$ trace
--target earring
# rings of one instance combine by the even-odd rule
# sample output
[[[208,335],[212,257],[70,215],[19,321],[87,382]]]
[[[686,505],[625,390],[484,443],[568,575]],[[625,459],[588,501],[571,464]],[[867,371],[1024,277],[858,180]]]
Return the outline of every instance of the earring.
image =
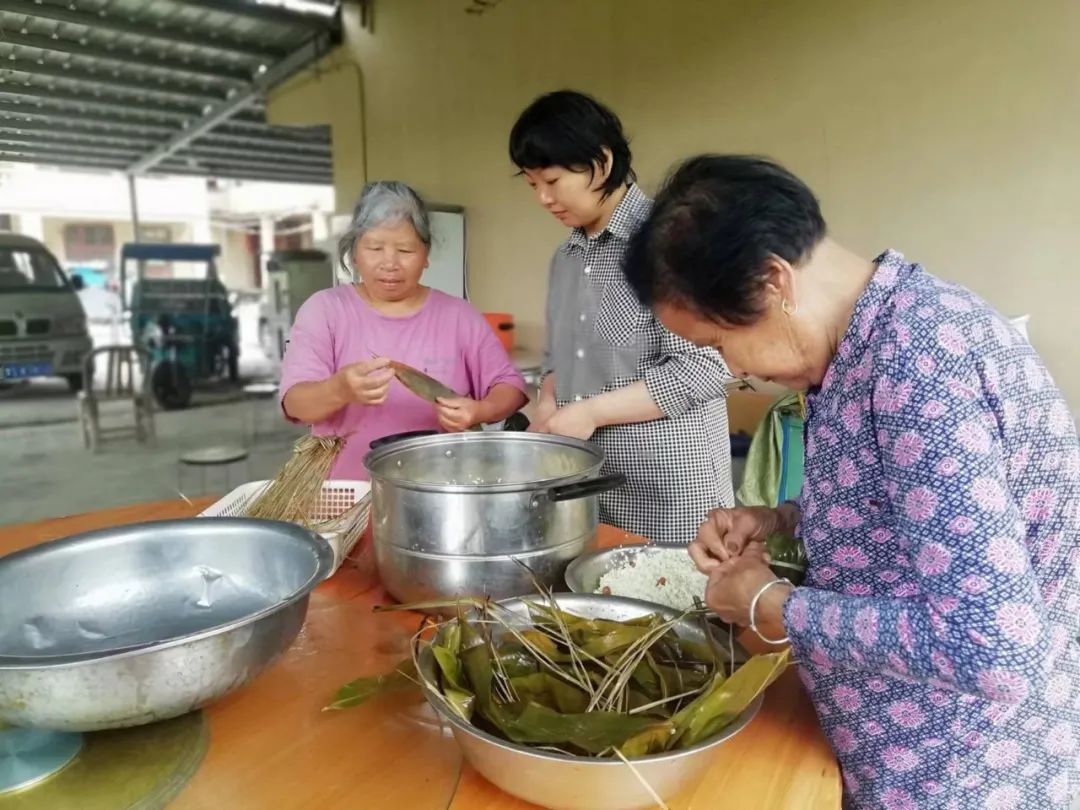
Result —
[[[784,313],[789,316],[794,315],[797,311],[798,307],[797,303],[792,305],[786,298],[782,299],[781,308]]]

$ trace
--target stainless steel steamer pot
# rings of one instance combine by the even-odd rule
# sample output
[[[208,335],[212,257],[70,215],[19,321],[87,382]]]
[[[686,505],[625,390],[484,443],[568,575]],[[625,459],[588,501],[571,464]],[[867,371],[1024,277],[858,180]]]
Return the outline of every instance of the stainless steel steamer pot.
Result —
[[[622,475],[600,476],[604,453],[590,442],[552,435],[502,431],[455,434],[400,434],[375,441],[364,462],[372,481],[372,521],[375,555],[382,582],[392,596],[404,602],[451,598],[461,595],[486,595],[499,599],[535,592],[530,571],[543,586],[558,586],[567,563],[594,545],[599,519],[598,495],[626,483]]]

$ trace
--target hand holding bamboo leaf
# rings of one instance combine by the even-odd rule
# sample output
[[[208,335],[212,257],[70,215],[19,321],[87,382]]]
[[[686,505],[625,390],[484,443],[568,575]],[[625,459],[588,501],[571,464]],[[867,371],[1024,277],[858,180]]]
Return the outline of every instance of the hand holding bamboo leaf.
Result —
[[[376,357],[372,359],[350,364],[342,368],[335,374],[335,378],[344,398],[349,402],[369,406],[380,405],[386,401],[390,384],[395,376],[389,359]]]
[[[764,544],[755,542],[749,545],[741,555],[730,558],[711,570],[706,590],[705,599],[707,606],[725,621],[745,627],[750,625],[750,607],[755,595],[767,584],[777,579],[776,575],[769,567],[769,561]],[[787,583],[781,583],[767,591],[757,605],[755,619],[759,628],[769,628],[767,636],[771,638],[783,638],[787,635],[783,627],[783,603],[793,588]]]

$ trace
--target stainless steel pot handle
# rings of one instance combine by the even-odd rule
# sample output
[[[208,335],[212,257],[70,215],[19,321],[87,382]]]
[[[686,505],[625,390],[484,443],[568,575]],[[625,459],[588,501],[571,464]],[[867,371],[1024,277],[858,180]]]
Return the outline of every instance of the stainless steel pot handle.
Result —
[[[438,434],[438,431],[432,430],[417,430],[391,434],[374,440],[370,442],[369,447],[373,450],[386,445],[407,439]]]
[[[550,501],[557,502],[583,498],[617,489],[626,483],[626,477],[622,474],[612,474],[565,485],[553,487],[547,490],[547,496]]]

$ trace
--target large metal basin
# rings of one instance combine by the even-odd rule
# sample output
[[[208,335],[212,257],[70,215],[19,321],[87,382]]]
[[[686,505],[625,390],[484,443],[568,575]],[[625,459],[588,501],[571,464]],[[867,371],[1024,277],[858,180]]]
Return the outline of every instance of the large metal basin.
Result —
[[[0,560],[0,720],[14,725],[68,731],[87,731],[134,726],[174,717],[200,707],[248,683],[292,643],[304,622],[310,591],[332,571],[333,551],[320,536],[292,524],[237,518],[202,518],[145,523],[81,534],[12,554]]]
[[[599,476],[605,456],[596,445],[570,438],[515,432],[487,432],[387,438],[376,443],[364,460],[372,481],[372,521],[375,556],[383,586],[400,601],[413,602],[483,594],[499,600],[535,591],[534,577],[545,586],[560,586],[564,569],[571,560],[594,546],[599,519],[598,494],[616,488],[626,482],[622,475]]]
[[[438,714],[448,723],[467,761],[488,780],[508,793],[551,810],[642,810],[655,807],[655,800],[621,760],[568,756],[512,743],[478,729],[447,709],[444,702],[424,687],[425,696]],[[750,723],[759,710],[764,696],[757,697],[746,710],[716,736],[686,750],[633,759],[634,767],[662,799],[668,800],[697,783],[720,754],[716,749]],[[674,619],[680,613],[645,601],[588,594],[558,594],[554,599],[561,609],[586,617],[623,620],[655,613]],[[686,619],[676,624],[676,632],[685,639],[706,641],[705,632],[698,620]],[[421,651],[420,668],[429,683],[436,683],[435,661],[429,647]],[[503,602],[528,623],[528,608],[521,599]],[[736,662],[745,661],[745,651],[736,644]],[[727,639],[724,635],[721,644],[726,647]]]

